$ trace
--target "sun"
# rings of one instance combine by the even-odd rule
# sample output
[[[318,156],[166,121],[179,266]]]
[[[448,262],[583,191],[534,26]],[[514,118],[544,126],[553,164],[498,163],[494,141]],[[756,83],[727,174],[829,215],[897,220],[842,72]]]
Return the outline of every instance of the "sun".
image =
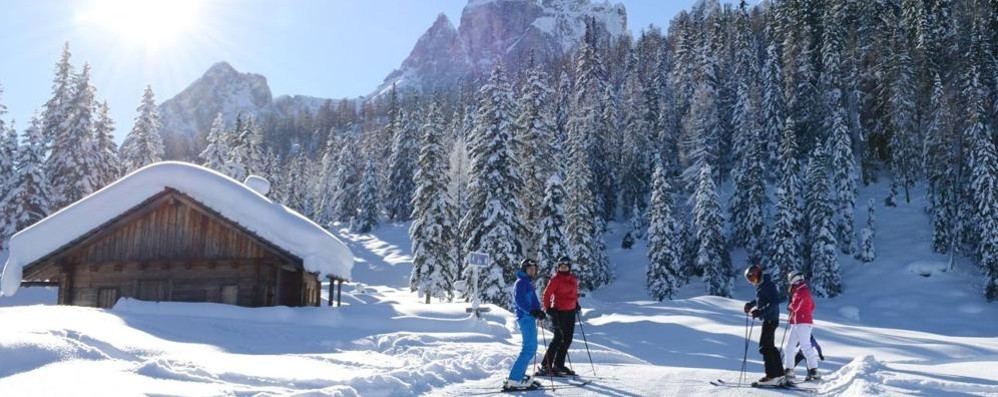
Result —
[[[192,33],[198,27],[201,0],[96,0],[88,11],[81,15],[81,20],[104,29],[121,41],[141,45],[150,50],[174,44],[186,34]]]

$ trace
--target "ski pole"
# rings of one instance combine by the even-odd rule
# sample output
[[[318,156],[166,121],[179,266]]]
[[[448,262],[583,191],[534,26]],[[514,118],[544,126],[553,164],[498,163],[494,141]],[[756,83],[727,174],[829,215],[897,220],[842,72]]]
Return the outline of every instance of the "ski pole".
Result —
[[[784,327],[784,331],[780,346],[780,354],[781,362],[782,364],[784,351],[783,347],[785,343],[787,334],[791,324],[790,323],[790,319],[788,316],[788,320],[786,326]]]
[[[580,312],[576,311],[576,316],[578,319],[580,327],[580,330],[582,333],[586,349],[588,357],[589,357],[591,365],[593,372],[593,376],[596,377],[597,376],[589,347],[582,320]]]
[[[542,324],[541,328],[541,339],[544,343],[544,346],[548,346],[548,347],[544,349],[544,355],[547,356],[547,351],[552,349],[548,344],[548,339],[546,335],[545,337],[544,331],[544,327]],[[548,374],[548,380],[551,381],[551,387],[554,388],[554,374]],[[550,320],[554,323],[554,318]],[[542,366],[545,363],[541,362]],[[554,359],[552,356],[552,360]],[[536,359],[534,362],[536,363]]]
[[[747,363],[747,353],[749,346],[751,335],[749,315],[747,312],[745,315],[745,332],[744,330],[745,339],[743,357],[738,384],[740,387],[743,381]]]

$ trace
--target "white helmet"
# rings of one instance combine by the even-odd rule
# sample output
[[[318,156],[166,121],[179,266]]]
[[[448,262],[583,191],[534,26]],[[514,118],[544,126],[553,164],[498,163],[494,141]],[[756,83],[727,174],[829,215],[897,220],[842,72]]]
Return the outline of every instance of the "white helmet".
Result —
[[[803,276],[801,273],[795,270],[793,270],[788,273],[788,281],[791,286],[804,281]]]

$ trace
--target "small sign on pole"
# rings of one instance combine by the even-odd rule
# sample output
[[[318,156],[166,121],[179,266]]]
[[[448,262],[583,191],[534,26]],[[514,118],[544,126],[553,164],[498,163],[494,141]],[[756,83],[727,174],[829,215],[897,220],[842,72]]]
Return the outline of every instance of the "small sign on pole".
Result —
[[[466,308],[466,313],[473,313],[476,317],[481,318],[481,313],[489,312],[489,307],[480,307],[480,304],[478,288],[479,283],[478,282],[480,271],[488,266],[490,262],[490,257],[488,254],[480,252],[471,252],[468,256],[468,264],[471,268],[471,282],[473,287],[472,304],[471,308]]]

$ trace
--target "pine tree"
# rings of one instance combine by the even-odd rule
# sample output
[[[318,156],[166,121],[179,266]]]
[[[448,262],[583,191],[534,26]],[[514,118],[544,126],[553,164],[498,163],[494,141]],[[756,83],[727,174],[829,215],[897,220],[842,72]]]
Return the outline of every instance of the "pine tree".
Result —
[[[96,183],[96,188],[101,188],[110,184],[117,180],[122,175],[122,167],[118,151],[118,147],[114,141],[114,123],[109,114],[109,109],[106,100],[98,106],[98,118],[95,127],[94,133],[96,141],[98,171]]]
[[[650,188],[649,184],[651,173],[651,162],[653,154],[648,150],[651,145],[651,138],[655,131],[647,118],[649,114],[647,106],[649,101],[657,101],[657,96],[652,99],[647,98],[638,71],[634,70],[629,73],[625,85],[623,140],[621,158],[620,184],[621,204],[623,208],[637,208],[642,210],[648,207],[647,198]]]
[[[237,115],[235,127],[228,135],[226,142],[229,149],[229,157],[226,163],[227,175],[240,182],[244,180],[250,173],[250,168],[251,157],[250,148],[251,144],[250,139],[250,132],[251,120],[244,121],[241,115]]]
[[[971,146],[969,155],[970,181],[970,191],[975,211],[975,218],[980,240],[976,254],[984,276],[984,295],[990,302],[998,298],[998,210],[995,206],[998,195],[995,190],[998,176],[998,156],[985,124],[986,115],[981,96],[969,98],[969,111],[971,119],[964,134],[970,140]],[[976,74],[971,79],[976,80]]]
[[[13,127],[8,128],[3,118],[7,111],[5,106],[0,101],[0,251],[5,249],[8,238],[16,232],[15,223],[13,219],[17,213],[12,213],[14,209],[10,202],[10,192],[15,188],[18,179],[16,162],[20,151],[16,134]],[[2,94],[2,87],[0,87],[0,94]]]
[[[225,174],[230,170],[226,166],[227,159],[229,158],[229,149],[226,142],[227,138],[224,128],[224,121],[221,113],[218,113],[213,121],[207,137],[207,146],[201,153],[202,165],[206,167]]]
[[[335,181],[335,175],[338,168],[337,159],[337,155],[340,148],[337,137],[333,131],[330,131],[323,154],[320,165],[320,171],[318,177],[318,182],[315,187],[315,194],[317,198],[317,206],[315,219],[317,223],[324,225],[328,224],[333,221],[332,214],[335,203],[331,200],[335,193],[336,188]]]
[[[151,86],[147,86],[140,104],[136,110],[139,114],[129,135],[122,146],[122,161],[125,167],[129,172],[153,163],[162,161],[165,153],[164,145],[159,132],[161,125],[153,93]]]
[[[331,201],[333,205],[332,213],[331,217],[333,222],[349,222],[351,218],[355,216],[359,203],[358,203],[360,191],[361,176],[358,171],[358,160],[356,154],[356,149],[354,139],[348,139],[343,145],[338,157],[339,159],[338,167],[332,183],[335,185],[336,189]]]
[[[890,68],[891,75],[890,96],[890,103],[891,111],[889,117],[892,135],[890,140],[892,177],[891,193],[887,203],[896,203],[896,197],[900,189],[904,190],[906,203],[910,203],[910,190],[915,181],[918,171],[918,155],[917,144],[919,134],[915,100],[916,93],[911,60],[908,50],[909,45],[903,24],[899,23],[892,27],[894,44]]]
[[[829,203],[829,187],[826,168],[828,159],[820,143],[813,152],[806,171],[805,210],[807,225],[805,238],[808,243],[809,252],[806,256],[811,267],[804,269],[810,281],[810,285],[815,295],[821,297],[835,297],[842,291],[836,248],[837,244],[832,229],[832,209]]]
[[[691,160],[682,175],[686,190],[693,191],[698,187],[699,182],[698,178],[700,172],[705,166],[718,163],[720,158],[719,149],[719,144],[721,137],[721,128],[717,105],[716,81],[713,56],[703,48],[705,63],[699,85],[693,95],[689,112],[685,120],[686,146],[687,157]]]
[[[725,246],[724,235],[724,221],[722,216],[717,193],[710,165],[705,165],[700,172],[700,181],[694,195],[694,220],[696,227],[696,237],[698,244],[696,266],[703,270],[703,277],[709,294],[719,296],[730,297],[732,292],[733,274],[730,258]]]
[[[875,199],[870,199],[868,203],[868,212],[866,226],[861,230],[860,237],[860,246],[856,258],[863,262],[872,262],[875,258],[875,248],[874,244],[875,230]]]
[[[93,134],[94,130],[94,122],[93,113],[95,109],[94,87],[90,85],[90,65],[85,65],[80,74],[74,76],[74,94],[68,108],[70,112],[63,120],[54,141],[51,152],[47,160],[46,169],[51,179],[53,209],[58,209],[76,201],[93,192],[96,186],[96,151]]]
[[[519,191],[524,183],[515,164],[515,148],[512,128],[513,114],[512,90],[507,82],[503,65],[497,62],[488,81],[479,92],[480,104],[475,126],[469,144],[471,167],[469,190],[469,209],[461,222],[461,226],[465,252],[479,251],[488,254],[494,263],[485,280],[480,280],[479,292],[483,301],[510,308],[510,294],[505,287],[515,279],[515,271],[522,255],[522,239],[527,232],[519,216],[522,212],[522,205],[519,199]],[[496,279],[497,269],[500,276]]]
[[[48,182],[43,165],[46,148],[45,138],[42,132],[41,123],[36,113],[24,134],[23,144],[18,151],[16,177],[5,200],[0,200],[0,207],[5,209],[4,219],[0,219],[0,225],[6,224],[8,233],[19,231],[46,217],[50,211]]]
[[[565,198],[565,192],[563,188],[561,179],[556,173],[547,179],[545,187],[545,192],[538,215],[538,231],[539,239],[537,256],[538,260],[538,269],[535,285],[546,286],[547,282],[555,270],[558,259],[565,256],[569,256],[570,252],[565,230],[566,223],[564,206]]]
[[[956,215],[955,200],[956,189],[954,185],[955,171],[954,166],[955,160],[951,152],[951,139],[949,135],[951,127],[947,113],[949,109],[944,108],[943,88],[940,75],[934,74],[932,93],[929,103],[930,110],[926,127],[925,142],[923,156],[925,170],[928,182],[927,192],[929,201],[929,211],[933,221],[933,250],[938,253],[944,253],[950,250],[952,244],[954,229],[954,219]]]
[[[677,290],[683,283],[682,270],[679,259],[679,248],[677,244],[678,226],[672,212],[671,188],[666,177],[664,169],[658,165],[653,175],[653,185],[650,211],[650,224],[648,230],[648,256],[649,262],[646,274],[646,286],[651,296],[657,300],[671,299]]]
[[[842,254],[852,255],[855,251],[854,226],[854,214],[856,195],[856,168],[849,131],[844,119],[844,110],[841,106],[837,106],[834,112],[831,141],[829,147],[831,151],[831,168],[833,172],[831,195],[835,211],[834,224],[835,236]]]
[[[417,143],[418,139],[412,128],[408,126],[410,115],[399,118],[398,125],[394,126],[394,134],[391,149],[391,153],[388,159],[388,184],[385,188],[384,206],[389,220],[402,222],[407,221],[412,213],[412,201],[415,184],[413,180],[419,149]]]
[[[354,232],[359,233],[369,233],[372,229],[378,225],[380,216],[379,212],[378,181],[377,181],[379,170],[376,162],[370,155],[364,168],[363,179],[360,188],[356,217],[351,226]]]
[[[290,159],[286,172],[286,189],[284,205],[302,214],[308,214],[307,207],[309,185],[307,171],[307,165],[308,159],[303,150],[299,149],[299,153]]]
[[[70,62],[69,44],[65,42],[61,56],[55,67],[55,75],[52,87],[52,97],[45,103],[42,119],[42,133],[47,147],[52,146],[58,137],[63,126],[72,109],[74,84],[74,70]]]
[[[446,170],[446,154],[441,142],[444,132],[444,124],[438,105],[434,102],[430,106],[426,116],[426,121],[422,127],[423,133],[420,148],[418,167],[415,174],[416,188],[413,204],[412,223],[409,232],[412,241],[413,267],[410,279],[410,289],[425,297],[427,304],[432,297],[449,300],[453,298],[453,286],[456,275],[456,259],[450,256],[454,253],[453,247],[457,242],[452,205],[447,190],[449,182]]]
[[[539,238],[536,234],[541,203],[544,194],[545,182],[558,168],[554,154],[554,109],[549,103],[549,99],[554,97],[552,90],[547,85],[547,74],[543,71],[542,66],[534,64],[533,53],[531,53],[528,64],[527,76],[519,97],[518,116],[516,122],[515,152],[520,173],[525,183],[521,195],[524,212],[522,216],[530,232],[526,239],[526,251],[528,257],[534,252],[533,245]]]
[[[245,153],[246,155],[246,169],[247,175],[257,175],[265,178],[269,176],[263,166],[265,161],[266,153],[264,146],[264,136],[262,127],[258,121],[251,118],[246,121],[244,132],[246,134],[245,138],[241,139],[246,145]]]

